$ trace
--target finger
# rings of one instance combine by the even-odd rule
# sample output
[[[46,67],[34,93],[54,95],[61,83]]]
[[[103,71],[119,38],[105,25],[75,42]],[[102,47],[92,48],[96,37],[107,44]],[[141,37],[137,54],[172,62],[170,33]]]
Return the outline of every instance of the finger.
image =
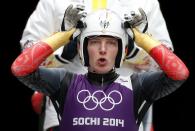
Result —
[[[71,14],[75,16],[78,14],[79,10],[77,8],[73,8],[71,11]]]
[[[147,20],[145,19],[147,18],[145,13],[143,9],[141,8],[138,9],[140,13],[143,20]]]
[[[131,11],[130,14],[131,12],[131,16],[135,16],[136,12],[135,14],[135,11]]]
[[[85,12],[80,12],[78,15],[78,20],[80,20],[85,17],[86,17],[87,13]]]
[[[81,14],[84,18],[85,17],[87,16],[87,12],[81,12]]]
[[[71,5],[68,6],[65,12],[67,14],[69,14],[73,7],[72,3]]]
[[[80,4],[78,5],[76,5],[76,7],[79,11],[83,11],[85,8],[85,6]]]

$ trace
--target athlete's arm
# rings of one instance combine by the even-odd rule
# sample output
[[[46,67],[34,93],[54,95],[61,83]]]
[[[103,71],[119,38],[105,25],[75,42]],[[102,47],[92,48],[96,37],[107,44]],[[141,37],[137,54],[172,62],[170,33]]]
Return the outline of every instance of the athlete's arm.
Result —
[[[41,91],[47,94],[50,92],[54,93],[55,91],[50,88],[50,85],[47,85],[47,81],[54,84],[58,84],[53,81],[57,81],[59,82],[58,78],[64,78],[59,75],[62,71],[58,71],[61,69],[52,70],[43,68],[43,67],[38,68],[41,63],[51,54],[57,49],[70,41],[70,39],[75,30],[76,29],[72,29],[72,30],[65,32],[61,32],[57,33],[46,39],[41,41],[29,48],[26,48],[16,59],[13,63],[11,67],[12,73],[21,81],[26,85],[31,88],[35,90],[40,90],[39,86],[40,87],[44,88]],[[48,80],[43,80],[46,79]]]
[[[134,30],[136,43],[150,54],[158,64],[161,67],[162,71],[148,72],[140,74],[135,74],[131,76],[132,80],[132,84],[134,89],[135,101],[136,101],[135,110],[138,110],[144,100],[149,101],[150,103],[154,101],[171,93],[181,86],[186,79],[188,78],[189,74],[189,72],[187,68],[183,62],[171,51],[164,46],[158,41],[156,41],[149,36],[145,34],[141,33],[135,29]]]
[[[164,46],[158,41],[154,40],[153,38],[146,34],[140,33],[137,29],[133,29],[135,36],[135,40],[138,46],[139,46],[144,49],[147,53],[149,53],[152,58],[156,61],[161,68],[166,74],[168,77],[174,80],[185,80],[188,78],[189,74],[188,68],[185,65],[180,58],[177,57],[174,53]]]
[[[17,76],[24,76],[28,75],[36,70],[43,61],[57,49],[65,44],[69,43],[71,37],[75,30],[75,28],[71,30],[64,32],[59,32],[46,39],[39,42],[33,46],[24,50],[17,58],[13,63],[11,68],[14,75]]]

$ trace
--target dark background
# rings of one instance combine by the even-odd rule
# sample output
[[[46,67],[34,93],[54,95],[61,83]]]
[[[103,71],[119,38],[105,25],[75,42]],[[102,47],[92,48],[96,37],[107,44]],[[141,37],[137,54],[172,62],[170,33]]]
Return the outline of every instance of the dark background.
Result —
[[[6,9],[1,9],[1,42],[1,49],[0,53],[1,61],[0,68],[2,73],[1,73],[0,77],[2,85],[1,86],[2,91],[1,92],[1,123],[3,122],[1,129],[5,129],[7,131],[15,130],[18,131],[38,131],[38,116],[32,111],[31,104],[30,100],[31,100],[32,91],[20,83],[16,78],[11,75],[10,68],[11,64],[20,52],[19,43],[24,27],[28,18],[35,8],[38,0],[26,0],[24,1],[13,1],[5,2],[1,5]],[[192,121],[194,121],[195,111],[194,106],[195,106],[193,89],[194,69],[192,68],[194,64],[193,55],[194,48],[192,47],[194,43],[193,40],[194,36],[193,35],[194,30],[193,23],[193,15],[190,6],[191,5],[188,0],[183,1],[173,0],[159,0],[160,2],[162,11],[166,21],[169,32],[175,48],[175,52],[186,64],[189,68],[191,74],[189,78],[186,82],[182,87],[172,94],[158,101],[154,105],[154,125],[155,131],[184,131],[193,130],[195,125]]]

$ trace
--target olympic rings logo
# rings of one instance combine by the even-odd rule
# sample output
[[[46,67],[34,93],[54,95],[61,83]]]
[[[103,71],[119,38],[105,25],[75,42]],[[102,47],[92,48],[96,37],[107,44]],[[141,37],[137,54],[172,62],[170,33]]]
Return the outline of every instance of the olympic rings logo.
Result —
[[[111,91],[107,96],[102,90],[98,90],[96,91],[92,94],[87,90],[82,90],[78,92],[77,97],[77,101],[82,104],[83,104],[83,107],[87,110],[95,110],[98,106],[98,104],[100,108],[105,111],[109,111],[113,109],[114,107],[122,102],[122,96],[120,92],[116,90]]]

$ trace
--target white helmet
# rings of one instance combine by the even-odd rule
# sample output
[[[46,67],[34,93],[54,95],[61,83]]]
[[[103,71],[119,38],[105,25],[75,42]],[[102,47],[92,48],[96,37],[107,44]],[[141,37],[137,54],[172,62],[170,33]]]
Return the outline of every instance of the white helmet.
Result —
[[[87,15],[83,22],[86,26],[86,28],[83,28],[83,29],[80,36],[80,56],[82,60],[83,65],[85,66],[89,66],[89,58],[88,54],[87,49],[88,38],[91,36],[108,36],[117,37],[119,40],[119,46],[118,53],[116,58],[115,65],[116,68],[120,67],[125,57],[125,49],[128,43],[128,36],[123,26],[121,17],[114,12],[110,10],[105,9],[101,9]]]

